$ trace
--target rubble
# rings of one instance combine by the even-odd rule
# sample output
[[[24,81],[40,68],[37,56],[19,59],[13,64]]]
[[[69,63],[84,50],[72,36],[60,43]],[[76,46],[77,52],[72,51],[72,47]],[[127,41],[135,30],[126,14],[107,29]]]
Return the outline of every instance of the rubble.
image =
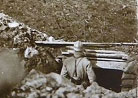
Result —
[[[35,41],[38,40],[45,41],[45,40],[49,41],[49,38],[47,34],[40,32],[27,26],[22,23],[20,23],[17,21],[16,21],[10,17],[1,13],[0,16],[0,36],[1,40],[0,43],[0,47],[16,48],[20,50],[20,53],[25,60],[28,59],[26,62],[26,66],[28,70],[30,70],[35,67],[36,68],[39,70],[41,70],[46,73],[48,73],[52,71],[48,69],[50,69],[53,67],[50,67],[55,65],[58,66],[58,63],[54,62],[54,58],[49,57],[51,56],[49,52],[48,54],[48,51],[53,51],[53,50],[45,48],[38,47],[35,45]],[[55,41],[57,40],[53,38]],[[55,67],[54,70],[55,72]],[[50,60],[51,59],[53,60]]]
[[[128,91],[130,92],[125,92],[117,93],[110,90],[108,90],[98,85],[96,82],[91,85],[85,89],[83,87],[75,85],[65,78],[64,78],[57,74],[56,73],[44,74],[35,70],[32,70],[26,77],[23,81],[22,80],[21,86],[18,87],[18,90],[21,92],[19,93],[16,92],[16,90],[12,92],[17,94],[16,97],[31,98],[39,98],[43,97],[50,98],[48,97],[57,98],[71,98],[69,97],[78,98],[113,98],[136,98],[136,88],[132,90]],[[15,97],[15,94],[14,96],[11,97]]]
[[[19,23],[18,23],[14,21],[15,22],[9,23],[8,24],[8,25],[10,28],[14,28],[19,26]]]
[[[66,98],[70,98],[71,95],[74,95],[74,98],[79,98],[84,97],[84,93],[83,91],[84,89],[78,86],[78,87],[65,78],[64,78],[57,74],[56,73],[44,74],[35,70],[32,70],[26,77],[22,82],[20,87],[17,89],[20,90],[20,93],[16,93],[18,94],[15,96],[22,97],[32,98],[33,95],[34,98],[43,97],[41,96],[45,97],[44,96],[46,97],[50,95],[51,96],[57,96],[63,98],[68,97]],[[13,92],[17,92],[15,91],[17,90],[13,91]],[[28,92],[30,93],[27,93]],[[27,94],[24,94],[25,93]],[[35,97],[36,96],[38,97]]]
[[[11,44],[17,47],[21,47],[21,46],[26,48],[25,44],[30,43],[28,44],[32,44],[34,42],[32,41],[39,40],[47,40],[48,38],[48,36],[44,33],[38,31],[30,28],[22,23],[17,22],[10,17],[1,13],[0,16],[1,16],[0,19],[0,37],[6,40],[6,39],[10,39],[10,41],[13,41],[13,44]],[[11,45],[10,47],[12,47]]]
[[[24,53],[24,57],[26,58],[30,58],[33,57],[33,56],[38,54],[38,52],[35,48],[31,47],[27,47]]]

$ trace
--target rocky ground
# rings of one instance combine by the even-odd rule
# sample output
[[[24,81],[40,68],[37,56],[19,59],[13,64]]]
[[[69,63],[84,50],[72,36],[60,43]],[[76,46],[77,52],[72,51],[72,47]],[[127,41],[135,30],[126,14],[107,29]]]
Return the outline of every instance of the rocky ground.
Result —
[[[0,0],[1,5],[0,9],[2,13],[0,13],[0,48],[13,48],[20,49],[19,53],[26,62],[25,69],[27,69],[28,74],[17,87],[14,87],[11,93],[6,97],[13,98],[59,98],[71,98],[69,97],[78,98],[136,98],[138,92],[137,91],[138,88],[135,88],[129,91],[118,93],[111,91],[99,86],[95,83],[86,89],[82,87],[74,85],[67,80],[63,78],[58,74],[61,68],[60,64],[59,64],[54,60],[56,56],[60,53],[60,50],[57,50],[49,48],[41,47],[37,47],[34,43],[35,40],[48,40],[51,35],[58,39],[62,38],[67,41],[67,40],[72,41],[80,40],[84,41],[107,42],[125,42],[123,41],[131,42],[135,42],[136,32],[135,7],[135,1],[125,1],[115,0],[111,2],[110,0],[94,0],[86,1],[88,0],[74,1],[70,0],[66,1],[59,0],[55,1],[41,0],[40,1],[34,0]],[[32,46],[36,48],[39,52],[39,54],[29,59],[24,58],[24,51],[28,46]],[[115,47],[114,50],[119,50],[124,51],[127,53],[135,55],[137,51],[136,47]],[[3,14],[5,13],[15,18],[14,19],[8,16]],[[51,55],[51,52],[54,53],[54,56]],[[46,34],[39,31],[47,32]],[[18,20],[24,23],[21,23],[16,20]],[[49,73],[51,72],[57,72],[55,73]],[[31,27],[36,29],[29,28]],[[26,26],[29,25],[30,27]]]
[[[128,92],[114,93],[116,92],[111,91],[97,85],[99,84],[95,83],[92,83],[94,84],[90,86],[85,89],[83,87],[72,84],[71,82],[63,78],[59,75],[55,73],[51,73],[46,75],[36,71],[37,70],[32,70],[22,82],[20,88],[15,89],[12,93],[13,98],[18,96],[20,98],[20,97],[31,98],[71,98],[69,97],[78,98],[136,98],[136,89],[131,90]]]

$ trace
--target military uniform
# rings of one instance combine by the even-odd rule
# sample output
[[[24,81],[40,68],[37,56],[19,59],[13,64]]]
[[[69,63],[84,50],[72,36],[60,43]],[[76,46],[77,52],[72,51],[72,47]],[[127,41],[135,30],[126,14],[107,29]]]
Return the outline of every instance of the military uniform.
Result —
[[[87,83],[87,86],[89,83],[89,85],[93,83],[95,81],[96,77],[94,72],[92,68],[91,62],[85,57],[80,57],[76,59],[75,57],[71,57],[67,59],[63,62],[63,66],[61,71],[61,75],[64,77],[71,79],[74,83],[79,85],[83,83]]]

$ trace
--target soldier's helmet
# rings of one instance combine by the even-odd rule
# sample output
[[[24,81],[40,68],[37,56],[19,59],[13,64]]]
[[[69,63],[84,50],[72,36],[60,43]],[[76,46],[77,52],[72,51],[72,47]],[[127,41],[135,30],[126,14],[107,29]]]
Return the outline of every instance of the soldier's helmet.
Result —
[[[74,44],[74,51],[80,52],[84,51],[84,49],[83,45],[81,41],[76,41]]]

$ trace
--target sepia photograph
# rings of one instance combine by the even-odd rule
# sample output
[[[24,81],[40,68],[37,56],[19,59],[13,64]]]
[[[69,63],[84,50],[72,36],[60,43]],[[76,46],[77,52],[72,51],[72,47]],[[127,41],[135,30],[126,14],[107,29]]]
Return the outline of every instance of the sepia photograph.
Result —
[[[0,0],[0,98],[138,98],[138,27],[138,0]]]

